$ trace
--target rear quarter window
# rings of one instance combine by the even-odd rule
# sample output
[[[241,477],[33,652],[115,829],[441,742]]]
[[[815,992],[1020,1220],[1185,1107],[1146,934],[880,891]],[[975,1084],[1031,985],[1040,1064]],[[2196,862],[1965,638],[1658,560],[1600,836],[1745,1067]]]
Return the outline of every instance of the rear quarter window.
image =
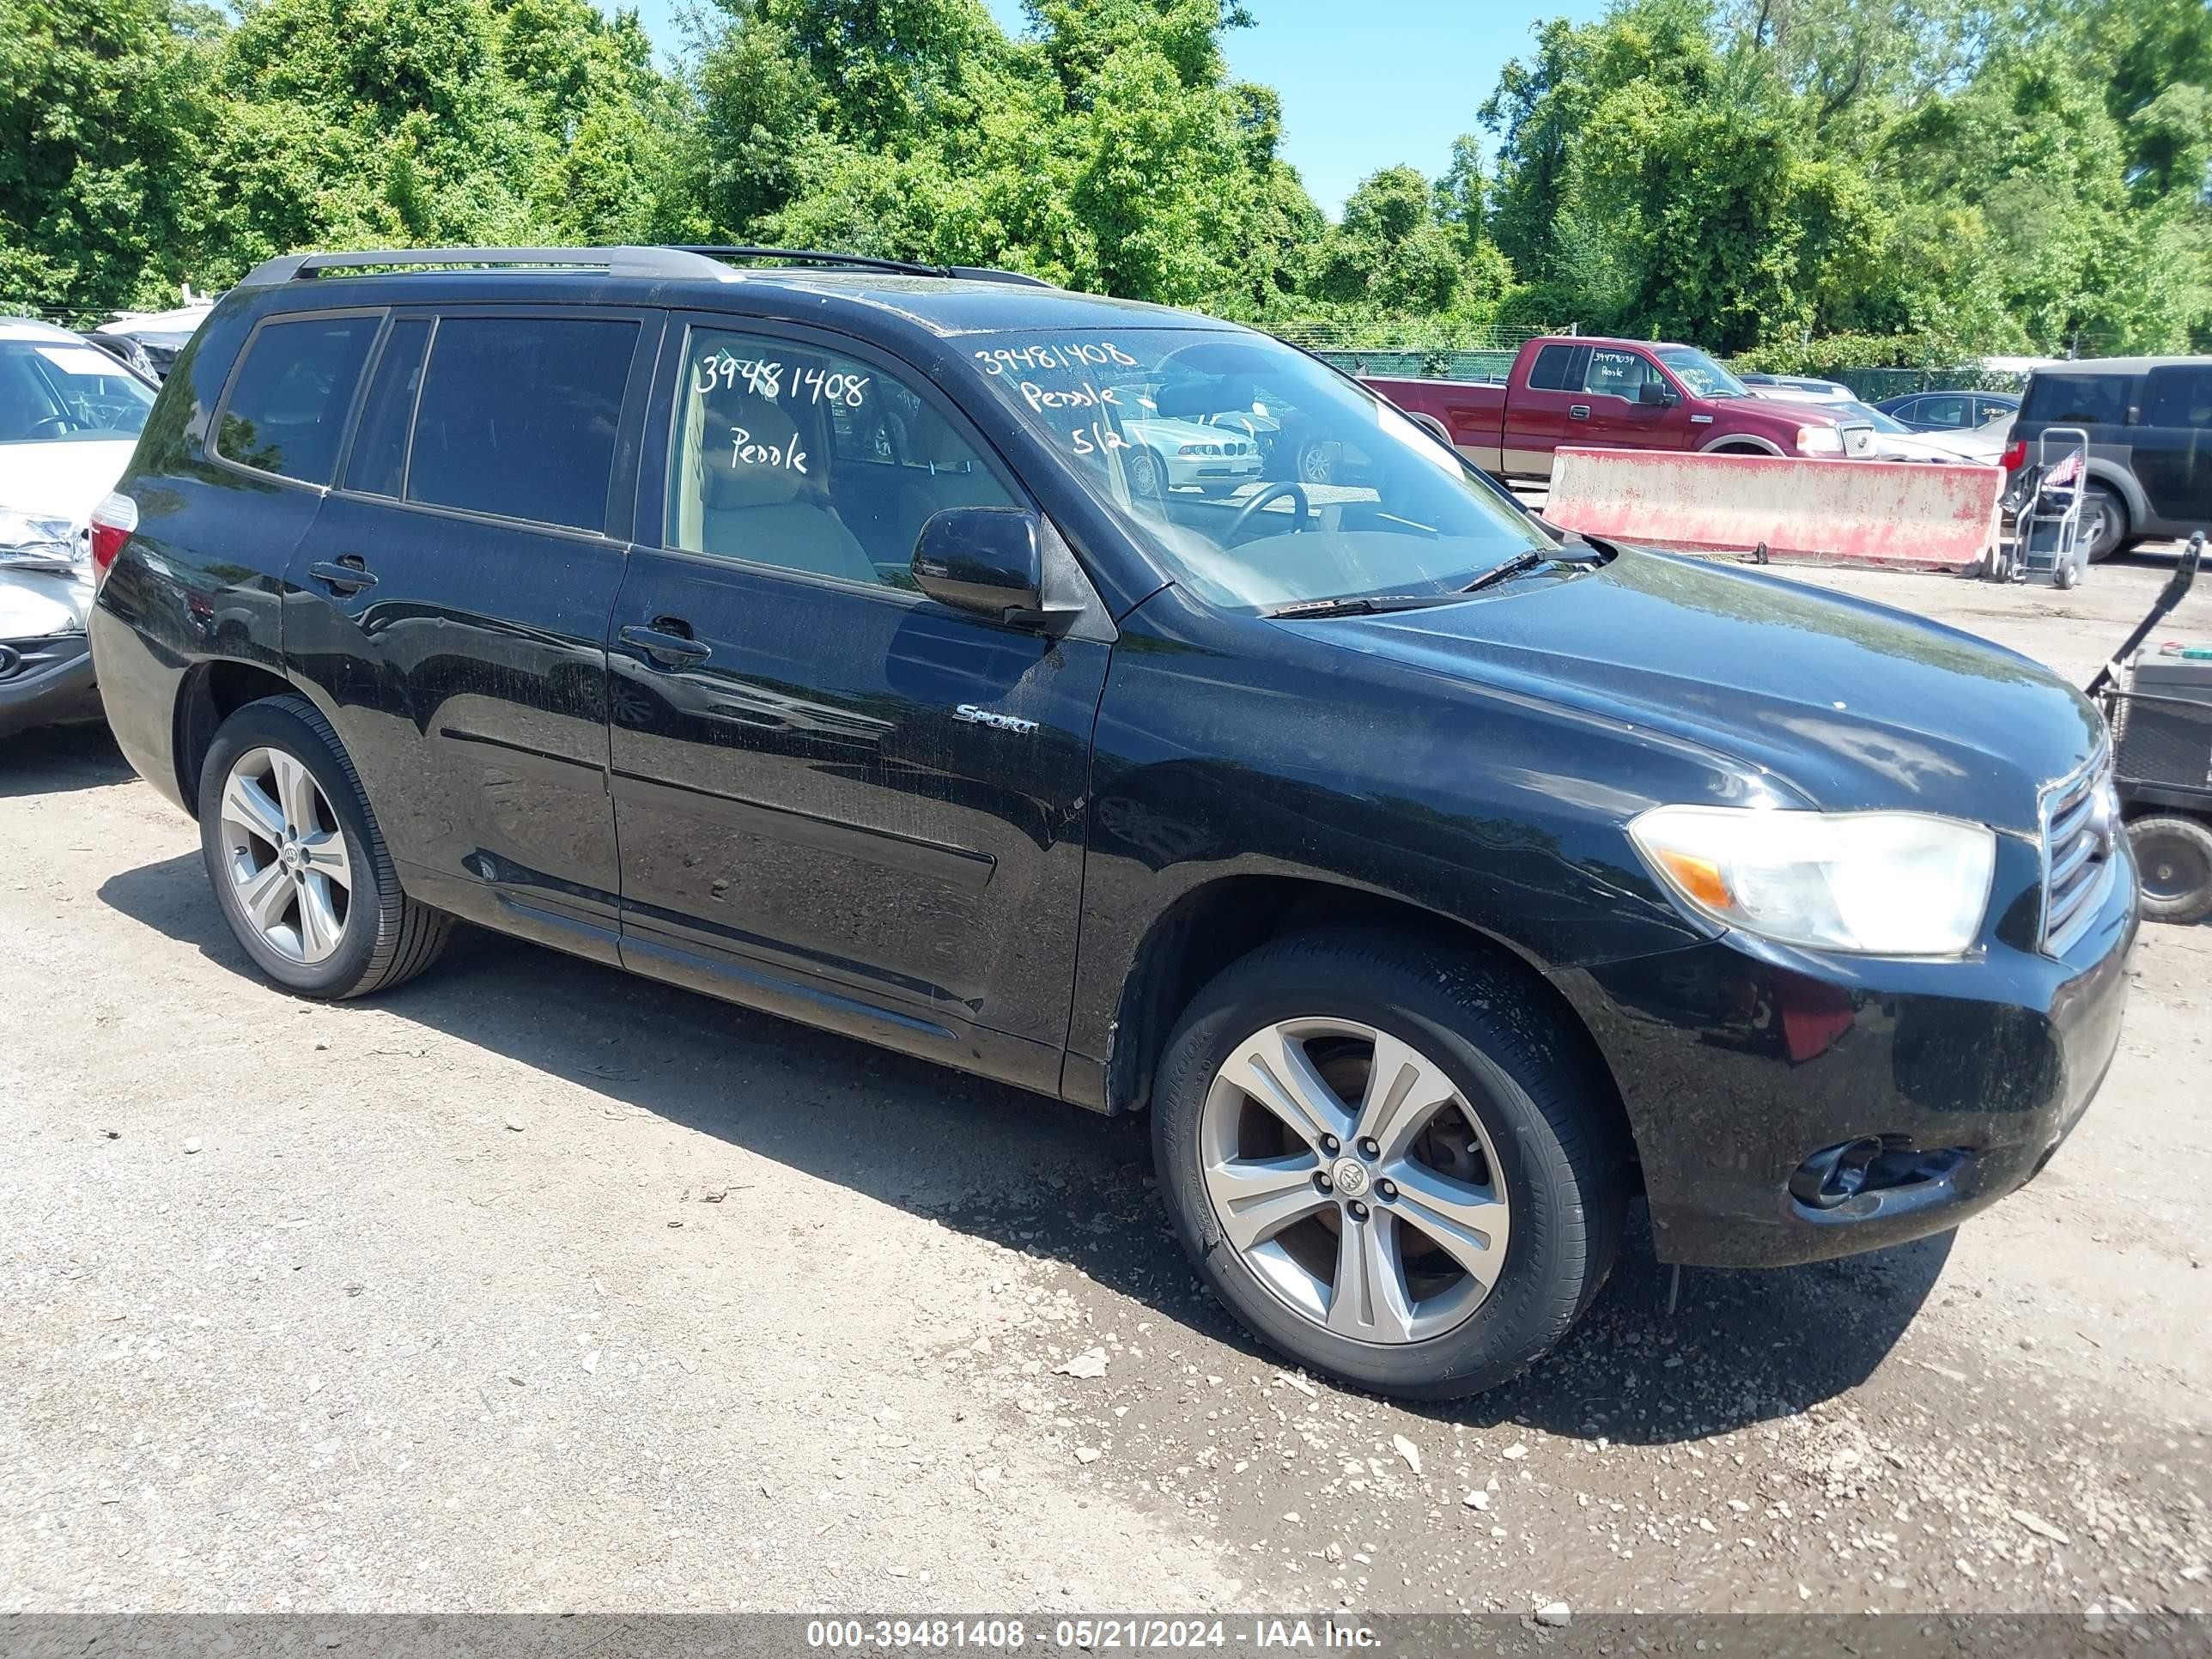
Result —
[[[312,484],[327,484],[331,478],[343,431],[367,356],[381,323],[380,313],[264,323],[252,336],[224,403],[216,433],[216,454],[235,465]]]
[[[1554,344],[1540,349],[1529,374],[1528,385],[1532,389],[1550,390],[1569,390],[1574,347]]]
[[[2130,376],[2088,374],[2039,375],[2033,380],[2020,417],[2027,422],[2082,426],[2118,426],[2126,424],[2134,382]]]

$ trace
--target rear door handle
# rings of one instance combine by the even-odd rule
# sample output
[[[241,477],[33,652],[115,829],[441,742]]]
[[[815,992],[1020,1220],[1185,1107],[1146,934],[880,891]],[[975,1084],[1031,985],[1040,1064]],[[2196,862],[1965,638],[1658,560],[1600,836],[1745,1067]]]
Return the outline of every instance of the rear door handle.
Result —
[[[1574,404],[1570,406],[1567,412],[1570,419],[1579,421],[1588,420],[1590,412],[1589,406],[1586,404]]]
[[[310,565],[308,574],[323,583],[337,594],[348,595],[374,586],[377,578],[366,568],[365,561],[359,556],[347,555],[334,562],[319,562]]]
[[[710,656],[710,647],[692,636],[689,624],[673,617],[658,617],[653,626],[626,625],[618,631],[619,641],[639,650],[661,666],[672,666],[703,661]]]

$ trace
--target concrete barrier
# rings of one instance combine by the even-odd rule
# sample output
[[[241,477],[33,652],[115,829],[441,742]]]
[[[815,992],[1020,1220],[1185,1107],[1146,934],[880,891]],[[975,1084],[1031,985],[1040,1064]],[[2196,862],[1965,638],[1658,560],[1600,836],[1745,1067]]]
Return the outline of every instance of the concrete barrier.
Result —
[[[1763,543],[1773,559],[1867,562],[1923,568],[1961,569],[1979,562],[1997,539],[2003,469],[1992,466],[1817,459],[1566,447],[1559,449],[1543,517],[1562,526],[1650,545],[1692,551],[1750,551]]]

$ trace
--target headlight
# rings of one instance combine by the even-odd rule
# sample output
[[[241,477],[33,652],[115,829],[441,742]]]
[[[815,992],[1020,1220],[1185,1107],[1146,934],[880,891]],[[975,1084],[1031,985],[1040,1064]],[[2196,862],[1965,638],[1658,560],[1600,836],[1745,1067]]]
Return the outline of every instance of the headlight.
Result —
[[[37,517],[13,509],[0,509],[0,567],[75,569],[79,561],[73,527],[64,520]]]
[[[1844,445],[1840,433],[1835,427],[1808,425],[1799,428],[1796,434],[1796,448],[1802,454],[1839,454],[1844,452]]]
[[[1670,805],[1646,811],[1629,825],[1631,838],[1656,875],[1689,908],[1724,925],[1780,942],[1826,950],[1890,956],[1941,957],[1964,953],[1978,938],[1986,913],[1994,866],[1995,835],[1985,826],[1905,811],[1829,814],[1804,811]]]

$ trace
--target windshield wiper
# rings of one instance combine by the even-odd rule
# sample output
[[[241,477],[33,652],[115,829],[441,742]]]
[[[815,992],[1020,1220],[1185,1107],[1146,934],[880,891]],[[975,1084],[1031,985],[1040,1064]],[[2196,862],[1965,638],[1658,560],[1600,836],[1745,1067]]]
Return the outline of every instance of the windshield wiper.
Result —
[[[1422,608],[1450,602],[1459,597],[1456,593],[1354,596],[1293,602],[1261,611],[1261,617],[1272,619],[1309,619],[1380,613]]]
[[[1547,563],[1595,564],[1619,556],[1620,549],[1613,544],[1570,531],[1570,540],[1559,549],[1531,549],[1515,555],[1481,574],[1459,591],[1462,594],[1474,593]],[[1570,550],[1577,543],[1589,550],[1590,557]]]

